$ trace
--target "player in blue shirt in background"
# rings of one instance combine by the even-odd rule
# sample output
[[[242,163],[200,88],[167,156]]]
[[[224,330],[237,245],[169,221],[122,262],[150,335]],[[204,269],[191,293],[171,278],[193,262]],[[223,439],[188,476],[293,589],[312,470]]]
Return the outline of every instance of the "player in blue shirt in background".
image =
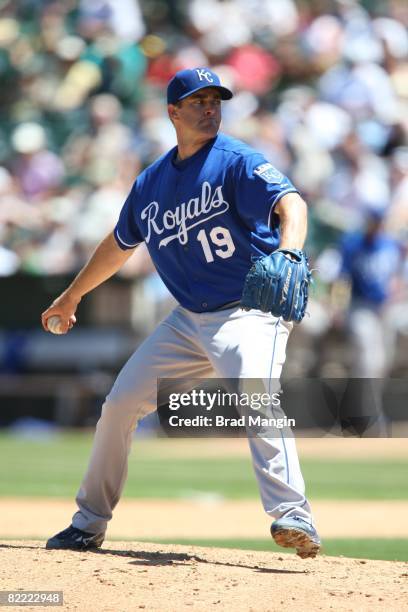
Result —
[[[127,476],[127,459],[134,430],[139,420],[156,409],[156,383],[158,378],[210,378],[215,371],[218,378],[262,380],[267,390],[272,379],[279,379],[285,358],[285,347],[293,324],[257,310],[245,311],[239,307],[244,281],[254,258],[270,254],[278,248],[302,249],[307,232],[307,207],[290,180],[273,167],[262,155],[243,143],[218,132],[221,120],[221,100],[229,100],[233,94],[221,84],[217,75],[207,67],[178,72],[169,83],[167,93],[168,113],[176,131],[177,146],[144,170],[136,180],[124,205],[114,231],[103,240],[89,261],[69,287],[42,315],[44,330],[50,316],[59,315],[64,333],[74,325],[76,308],[83,296],[119,270],[140,242],[145,242],[158,273],[179,304],[134,353],[120,373],[104,404],[98,424],[90,463],[76,499],[79,509],[73,517],[72,525],[47,541],[47,548],[66,548],[83,549],[101,546],[113,510],[119,499]],[[277,544],[295,548],[300,558],[315,557],[321,546],[306,498],[294,438],[276,437],[250,437],[249,445],[265,511],[275,519],[270,529]]]
[[[347,335],[349,354],[349,376],[340,409],[339,416],[344,434],[356,435],[362,437],[388,436],[387,426],[382,403],[383,382],[392,367],[397,326],[390,324],[389,307],[397,293],[402,278],[404,255],[401,243],[385,232],[384,225],[384,211],[368,210],[365,215],[365,222],[362,230],[346,233],[341,240],[339,250],[341,262],[337,279],[332,289],[333,307],[337,324],[342,326]]]
[[[384,231],[384,221],[382,211],[367,211],[365,227],[363,231],[349,233],[344,236],[341,243],[342,266],[341,275],[350,282],[350,301],[348,319],[348,324],[354,349],[354,357],[352,366],[353,376],[363,378],[383,378],[392,362],[389,348],[390,332],[386,330],[385,309],[395,290],[403,259],[401,244]]]

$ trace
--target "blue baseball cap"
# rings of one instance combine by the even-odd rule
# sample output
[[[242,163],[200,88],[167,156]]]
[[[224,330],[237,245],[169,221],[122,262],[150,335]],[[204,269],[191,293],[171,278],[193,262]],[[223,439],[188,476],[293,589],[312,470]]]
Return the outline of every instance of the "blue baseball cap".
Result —
[[[201,68],[187,69],[177,72],[173,78],[169,82],[167,90],[167,104],[174,104],[181,100],[202,89],[212,87],[218,89],[221,95],[221,99],[226,100],[231,99],[233,95],[231,91],[221,85],[219,77],[213,71],[206,67]]]

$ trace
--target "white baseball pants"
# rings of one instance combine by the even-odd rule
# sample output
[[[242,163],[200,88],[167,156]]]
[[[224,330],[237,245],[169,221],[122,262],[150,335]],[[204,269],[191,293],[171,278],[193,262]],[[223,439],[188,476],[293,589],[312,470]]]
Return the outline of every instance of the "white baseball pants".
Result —
[[[127,475],[128,460],[133,434],[139,420],[156,409],[157,378],[211,378],[215,374],[217,378],[279,379],[285,358],[285,351],[292,324],[255,310],[243,311],[238,307],[210,313],[192,313],[179,305],[137,349],[120,372],[103,406],[101,416],[98,422],[89,466],[76,498],[79,509],[73,516],[73,526],[91,533],[104,532],[121,495]],[[312,521],[310,507],[305,497],[304,483],[300,469],[294,438],[279,436],[271,438],[251,437],[249,441],[253,464],[264,509],[273,518],[295,514]]]

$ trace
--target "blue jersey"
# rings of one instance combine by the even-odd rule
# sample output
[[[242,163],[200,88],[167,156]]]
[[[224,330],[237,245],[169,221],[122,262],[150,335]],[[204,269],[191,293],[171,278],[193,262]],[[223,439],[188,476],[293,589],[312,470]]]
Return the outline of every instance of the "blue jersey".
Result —
[[[270,253],[278,247],[280,239],[279,218],[273,209],[283,195],[297,191],[290,181],[270,164],[263,156],[242,142],[221,133],[189,158],[176,164],[177,146],[143,171],[136,180],[120,214],[114,233],[118,245],[123,249],[134,248],[139,242],[145,242],[157,270],[168,289],[182,306],[195,312],[211,311],[241,299],[244,280],[254,258]]]
[[[352,297],[365,301],[375,305],[380,305],[388,299],[391,289],[391,283],[398,271],[398,267],[401,262],[401,248],[398,242],[384,234],[379,234],[370,239],[359,233],[345,235],[342,243],[343,273],[350,277],[352,285]]]

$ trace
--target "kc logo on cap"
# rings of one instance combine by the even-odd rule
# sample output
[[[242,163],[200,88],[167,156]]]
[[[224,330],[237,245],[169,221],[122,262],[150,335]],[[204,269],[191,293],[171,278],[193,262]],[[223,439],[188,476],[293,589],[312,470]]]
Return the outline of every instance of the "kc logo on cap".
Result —
[[[209,70],[201,69],[197,68],[196,71],[201,82],[205,78],[208,82],[213,83],[214,81],[213,77],[212,79],[212,74]]]
[[[221,99],[226,100],[230,99],[233,95],[231,91],[225,87],[221,85],[218,75],[207,67],[198,67],[200,68],[188,69],[177,72],[174,77],[170,80],[167,90],[167,100],[168,104],[175,104],[179,101],[206,87],[212,87],[217,89],[221,95]]]

